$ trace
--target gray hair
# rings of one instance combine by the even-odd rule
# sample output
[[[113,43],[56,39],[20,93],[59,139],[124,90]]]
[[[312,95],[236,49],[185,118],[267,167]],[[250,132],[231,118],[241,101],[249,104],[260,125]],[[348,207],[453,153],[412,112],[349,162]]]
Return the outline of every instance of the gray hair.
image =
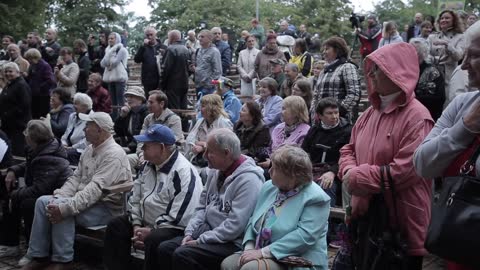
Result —
[[[216,146],[221,149],[228,150],[229,150],[232,155],[233,159],[238,159],[241,155],[241,146],[240,141],[236,134],[232,131],[230,129],[224,128],[220,128],[212,131],[208,134],[208,137],[213,137],[215,141]]]
[[[289,68],[291,71],[299,73],[297,72],[299,72],[299,68],[297,64],[293,63],[289,63],[287,64],[286,64],[285,68]]]
[[[49,124],[44,120],[30,120],[27,125],[26,129],[25,130],[25,136],[28,136],[35,144],[40,145],[47,143],[53,139],[54,135]]]
[[[14,62],[9,62],[4,65],[3,64],[3,68],[4,70],[8,69],[12,69],[16,71],[18,74],[20,71],[19,66]]]
[[[144,33],[146,33],[148,31],[153,31],[155,35],[157,32],[157,31],[154,27],[150,26],[149,26],[144,29]]]
[[[181,32],[178,30],[172,30],[168,32],[168,38],[173,41],[177,41],[181,39]]]
[[[274,166],[275,164],[275,169],[279,170],[296,182],[295,187],[305,184],[312,181],[313,177],[312,170],[312,164],[309,156],[304,150],[297,146],[289,145],[284,145],[275,151],[271,156],[271,161]]]
[[[92,99],[87,94],[83,93],[77,93],[74,95],[73,102],[75,103],[77,102],[83,105],[87,106],[88,109],[91,110],[93,105]]]
[[[196,34],[194,30],[190,30],[187,32],[187,36],[189,34],[194,34],[195,35]]]
[[[221,34],[222,33],[223,33],[221,28],[219,27],[213,27],[211,30],[211,32],[214,32],[214,30],[219,30]]]
[[[429,47],[427,41],[423,40],[425,39],[417,38],[414,38],[410,39],[409,43],[414,46],[420,59],[427,60],[429,55]]]

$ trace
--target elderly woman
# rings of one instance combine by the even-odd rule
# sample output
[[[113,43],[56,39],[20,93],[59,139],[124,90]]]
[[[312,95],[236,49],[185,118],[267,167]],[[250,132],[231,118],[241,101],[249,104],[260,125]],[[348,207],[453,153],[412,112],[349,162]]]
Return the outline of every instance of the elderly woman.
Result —
[[[72,48],[68,47],[61,48],[59,53],[61,57],[60,57],[58,62],[54,69],[54,73],[57,79],[57,86],[64,88],[70,91],[71,95],[74,95],[76,92],[76,85],[80,72],[78,64],[73,61],[73,53]]]
[[[26,77],[28,74],[28,69],[30,65],[30,63],[21,56],[21,51],[18,45],[14,44],[10,44],[9,46],[8,44],[7,50],[9,57],[9,61],[14,62],[19,66],[22,76]]]
[[[259,81],[259,87],[258,91],[260,96],[261,97],[255,101],[260,105],[264,123],[270,130],[270,132],[274,130],[272,129],[281,122],[282,102],[283,99],[277,95],[278,84],[273,78],[267,77]]]
[[[79,161],[80,156],[83,152],[87,146],[87,142],[85,138],[84,130],[86,125],[86,121],[80,119],[79,116],[80,113],[86,114],[90,114],[92,112],[92,101],[90,97],[86,94],[82,93],[76,93],[73,99],[73,103],[75,108],[75,113],[72,113],[69,118],[67,127],[64,134],[61,138],[62,145],[66,148],[69,162],[73,165],[77,165]]]
[[[257,102],[251,101],[247,101],[242,107],[240,114],[240,120],[235,124],[234,129],[235,134],[240,138],[242,153],[255,159],[256,162],[264,162],[268,156],[268,148],[271,142],[270,133],[268,127],[263,123],[261,109]]]
[[[280,51],[278,47],[276,38],[276,34],[268,34],[266,44],[262,50],[258,53],[254,63],[255,67],[255,71],[259,79],[262,79],[268,76],[271,72],[271,68],[272,68],[270,60],[281,59],[286,62],[286,58],[282,51]]]
[[[101,61],[101,67],[104,68],[103,80],[108,86],[113,106],[122,106],[124,102],[124,94],[126,83],[128,79],[127,68],[128,53],[121,43],[121,38],[119,34],[115,32],[111,32],[108,38],[108,46],[105,50],[105,55]],[[116,119],[117,114],[115,109],[112,114],[112,119]]]
[[[448,106],[438,120],[435,126],[415,152],[414,163],[416,172],[421,176],[430,178],[439,177],[458,176],[460,169],[473,154],[480,144],[478,137],[480,130],[480,106],[479,91],[473,91],[457,96]],[[480,89],[480,42],[480,36],[477,31],[476,36],[472,37],[471,44],[469,39],[466,40],[467,46],[466,56],[461,67],[469,73],[468,82],[470,87]],[[470,267],[449,263],[448,270],[472,270],[477,268]],[[477,156],[474,166],[473,174],[480,177],[480,160]],[[473,252],[458,244],[451,248],[457,248],[466,253]],[[472,27],[479,26],[480,23],[476,23]]]
[[[307,51],[307,45],[305,39],[301,38],[299,38],[295,40],[294,50],[294,54],[290,60],[288,61],[291,63],[297,64],[301,74],[306,77],[310,76],[312,72],[313,62],[313,58],[311,54]]]
[[[372,104],[357,121],[352,131],[350,142],[340,150],[339,175],[343,182],[344,191],[352,195],[350,204],[352,210],[350,218],[352,222],[365,220],[369,228],[382,230],[383,228],[372,228],[375,224],[368,222],[369,217],[377,219],[382,218],[367,212],[368,208],[378,208],[379,204],[370,204],[373,195],[387,196],[385,206],[390,213],[398,212],[398,220],[394,215],[390,215],[391,220],[380,221],[397,227],[406,245],[406,269],[421,270],[423,258],[427,253],[423,246],[430,217],[432,182],[417,175],[413,169],[413,153],[432,128],[434,123],[427,109],[415,98],[414,91],[418,80],[419,68],[415,47],[406,43],[398,43],[378,49],[367,57],[364,64],[370,104]],[[388,194],[381,194],[382,179],[388,179],[382,168],[389,170],[395,190],[395,205]],[[354,247],[356,251],[363,249],[361,239],[366,240],[371,235],[362,235]],[[364,262],[371,262],[374,258],[362,256]],[[344,207],[350,203],[345,200]]]
[[[206,148],[206,143],[207,135],[213,130],[219,128],[228,128],[232,130],[233,126],[228,116],[223,107],[223,103],[221,97],[216,94],[210,94],[202,97],[200,101],[200,108],[203,118],[198,120],[190,131],[186,139],[186,143],[185,156],[195,165],[201,167],[207,166],[207,164],[203,157],[203,154]]]
[[[304,79],[296,81],[292,87],[292,95],[295,96],[299,96],[303,98],[304,100],[308,110],[310,111],[310,106],[312,102],[313,94],[310,81],[307,79]]]
[[[19,245],[19,236],[21,225],[21,219],[23,218],[25,226],[25,236],[28,242],[29,237],[34,215],[34,208],[36,199],[43,195],[47,195],[52,194],[55,189],[60,188],[72,173],[69,164],[65,150],[54,136],[48,124],[42,120],[31,120],[27,125],[25,132],[25,136],[27,144],[27,151],[26,162],[9,168],[5,180],[5,184],[8,195],[11,202],[11,207],[4,205],[2,221],[0,223],[0,244],[2,248],[0,250],[0,257],[19,255],[20,250]],[[26,186],[22,187],[18,187],[18,178],[24,177]]]
[[[11,62],[4,65],[4,74],[7,84],[0,94],[0,112],[1,128],[7,135],[11,142],[13,155],[24,156],[25,139],[23,132],[27,124],[31,119],[31,105],[32,103],[31,90],[29,86],[21,75],[19,67],[16,63]]]
[[[120,145],[123,147],[127,147],[133,154],[136,150],[137,144],[133,136],[135,135],[139,135],[146,116],[149,114],[146,103],[145,92],[143,88],[138,86],[130,86],[124,95],[127,101],[125,105],[121,109],[119,117],[115,120],[114,129],[116,135],[120,140]]]
[[[64,88],[57,88],[52,91],[50,99],[50,104],[51,110],[49,114],[50,116],[50,122],[52,130],[56,138],[61,139],[67,127],[70,116],[75,110],[72,100],[70,91]]]
[[[24,53],[25,58],[30,64],[28,71],[27,80],[31,88],[31,92],[32,100],[36,100],[32,104],[32,117],[35,119],[46,116],[50,110],[49,105],[50,95],[50,91],[56,87],[56,80],[51,68],[49,64],[44,60],[42,58],[40,51],[36,49],[30,49]]]
[[[415,97],[429,110],[434,122],[438,119],[442,113],[445,100],[445,94],[444,79],[440,71],[433,65],[427,62],[429,54],[428,53],[429,48],[427,42],[420,38],[413,38],[408,42],[413,45],[417,51],[418,59],[420,66],[420,76],[415,91]]]
[[[7,81],[4,75],[4,65],[10,62],[5,60],[0,60],[0,94],[2,89],[3,90],[7,84]]]
[[[358,104],[361,96],[360,81],[358,74],[357,66],[348,59],[349,50],[345,40],[339,37],[332,37],[324,42],[323,56],[327,64],[322,72],[315,88],[311,111],[312,119],[318,102],[321,98],[332,97],[336,99],[341,105],[340,111],[341,115],[351,121],[356,118],[358,108]]]
[[[304,269],[300,267],[294,268],[287,263],[289,257],[302,257],[306,262],[310,262],[312,267],[304,266],[308,268],[328,270],[328,263],[326,237],[329,211],[329,198],[321,188],[312,182],[312,165],[308,154],[300,148],[293,146],[285,145],[272,154],[272,165],[270,169],[271,181],[266,181],[261,190],[254,211],[246,228],[243,244],[243,252],[229,256],[222,262],[221,270],[246,270],[269,269],[273,270]],[[267,265],[265,269],[263,265]]]
[[[402,42],[404,41],[398,32],[396,23],[393,21],[389,21],[384,24],[384,27],[381,40],[380,40],[378,48],[391,44]]]
[[[457,66],[459,61],[463,58],[465,48],[463,23],[461,23],[457,13],[451,10],[444,10],[439,15],[437,20],[440,30],[439,32],[431,34],[428,39],[430,46],[430,53],[434,58],[434,62],[440,69],[445,80],[445,87],[448,87],[450,79],[454,70]]]
[[[251,96],[255,95],[253,86],[252,81],[256,76],[254,63],[256,58],[259,51],[255,46],[256,38],[250,35],[245,38],[246,42],[246,49],[240,51],[238,59],[237,69],[240,75],[241,83],[241,95],[246,96]]]

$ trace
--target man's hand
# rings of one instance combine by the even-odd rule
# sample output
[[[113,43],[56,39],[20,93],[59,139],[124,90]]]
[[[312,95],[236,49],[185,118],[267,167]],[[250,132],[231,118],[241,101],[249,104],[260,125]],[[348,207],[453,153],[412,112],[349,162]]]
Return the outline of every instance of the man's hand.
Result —
[[[189,242],[194,241],[191,235],[188,235],[184,237],[182,241],[181,245],[185,245]]]
[[[144,244],[146,237],[150,234],[151,230],[151,228],[145,227],[141,227],[137,225],[138,226],[134,226],[133,231],[133,237],[131,238],[133,247],[139,249],[144,249]]]
[[[48,205],[47,206],[47,216],[49,220],[52,224],[56,224],[60,223],[63,219],[63,218],[58,205],[54,204],[50,204]]]
[[[324,189],[328,189],[332,187],[333,186],[333,182],[335,178],[335,174],[332,172],[330,171],[325,173],[317,179],[318,184]]]
[[[254,260],[263,258],[263,254],[262,254],[261,250],[257,250],[253,249],[252,250],[248,250],[243,252],[243,253],[240,257],[239,262],[239,266],[242,266],[247,263]]]
[[[5,179],[5,183],[7,192],[10,193],[14,187],[14,185],[17,180],[17,179],[14,172],[12,171],[8,171],[8,172]]]

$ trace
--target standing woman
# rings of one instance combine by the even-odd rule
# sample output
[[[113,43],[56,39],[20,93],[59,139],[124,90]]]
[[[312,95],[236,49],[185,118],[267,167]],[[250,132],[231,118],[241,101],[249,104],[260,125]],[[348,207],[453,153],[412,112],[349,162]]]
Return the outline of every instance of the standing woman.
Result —
[[[73,61],[73,50],[69,47],[63,47],[60,51],[60,57],[58,62],[54,69],[54,72],[57,79],[57,86],[69,90],[72,97],[76,93],[76,89],[77,89],[76,85],[80,72],[78,64]]]
[[[0,112],[1,128],[7,135],[11,143],[13,155],[21,156],[25,156],[25,137],[23,133],[27,124],[31,119],[31,105],[32,99],[30,93],[30,88],[20,73],[20,69],[16,63],[11,62],[4,65],[4,74],[7,81],[7,85],[0,94]]]
[[[299,38],[295,40],[294,51],[294,56],[290,59],[289,63],[292,63],[297,64],[298,67],[303,76],[308,77],[312,74],[313,62],[313,57],[307,50],[307,45],[305,39],[301,38]]]
[[[41,117],[45,117],[49,111],[50,91],[56,87],[56,80],[50,65],[46,61],[42,59],[41,53],[36,49],[29,49],[25,54],[25,58],[30,64],[28,72],[27,80],[31,90],[31,96],[34,101],[31,106],[31,115],[33,119],[38,119]]]
[[[124,94],[126,83],[128,79],[127,68],[128,53],[121,43],[121,38],[119,34],[113,31],[108,38],[108,46],[105,51],[105,56],[101,61],[101,65],[104,69],[103,80],[108,86],[113,106],[122,106],[124,103]],[[117,110],[113,110],[112,119],[115,120],[117,115]]]
[[[391,44],[402,42],[403,42],[403,40],[397,30],[397,26],[395,22],[394,21],[390,21],[385,24],[381,40],[380,40],[378,48]]]
[[[434,63],[440,70],[443,73],[445,81],[445,89],[447,89],[453,72],[457,66],[459,61],[463,58],[465,48],[463,23],[461,23],[457,14],[451,10],[444,10],[439,15],[437,22],[439,26],[439,32],[431,34],[428,39],[430,46],[430,53],[434,58]]]
[[[252,81],[256,75],[255,72],[255,68],[254,63],[256,58],[259,51],[255,46],[256,38],[250,35],[245,38],[246,42],[246,49],[240,51],[238,59],[238,64],[237,68],[240,75],[241,81],[241,96],[251,96],[255,95]]]
[[[356,118],[358,108],[358,104],[361,96],[360,81],[358,74],[357,66],[348,59],[349,50],[347,44],[343,38],[337,37],[332,37],[324,42],[323,56],[327,64],[319,77],[314,93],[313,101],[311,107],[311,112],[312,120],[315,113],[315,109],[320,99],[328,97],[334,97],[340,104],[340,115],[350,121]]]

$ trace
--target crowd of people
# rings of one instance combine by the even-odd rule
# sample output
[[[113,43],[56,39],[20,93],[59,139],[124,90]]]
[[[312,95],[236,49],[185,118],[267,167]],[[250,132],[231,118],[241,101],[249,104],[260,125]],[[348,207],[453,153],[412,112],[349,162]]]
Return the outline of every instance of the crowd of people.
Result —
[[[25,42],[16,44],[13,37],[5,35],[2,40],[0,71],[0,167],[3,173],[0,189],[3,214],[0,223],[0,257],[24,255],[19,262],[23,270],[50,269],[72,269],[75,226],[106,226],[102,261],[107,269],[131,269],[131,249],[142,249],[145,255],[144,269],[259,269],[260,264],[270,269],[328,269],[327,247],[341,248],[333,267],[341,264],[370,265],[375,253],[362,253],[371,233],[380,230],[375,220],[387,219],[385,223],[397,231],[400,239],[403,269],[420,270],[427,251],[424,246],[431,218],[432,196],[441,189],[441,177],[459,175],[459,169],[479,145],[480,25],[471,15],[464,22],[458,11],[443,10],[436,20],[424,20],[421,13],[416,14],[412,25],[399,34],[395,21],[388,21],[381,27],[375,15],[368,15],[365,29],[355,29],[361,44],[362,63],[353,62],[347,42],[339,36],[329,37],[323,42],[321,60],[316,60],[310,52],[312,37],[303,24],[298,31],[286,20],[281,20],[278,31],[266,30],[256,18],[251,20],[251,29],[242,31],[239,46],[235,51],[220,27],[188,32],[184,41],[180,30],[170,29],[164,42],[159,39],[155,28],[149,26],[133,60],[141,65],[141,86],[129,85],[128,52],[120,33],[104,31],[86,41],[76,39],[71,47],[60,46],[55,29],[47,29],[43,41],[37,32],[29,32]],[[133,185],[126,207],[119,192],[105,195],[102,190],[120,184]],[[370,107],[359,114],[362,71]],[[283,36],[293,38],[295,43],[290,53],[279,50],[278,38]],[[475,269],[471,263],[448,258],[448,269]],[[345,220],[329,220],[330,207],[344,208]],[[236,59],[240,88],[230,77],[232,64]],[[189,105],[188,92],[190,84],[194,84],[197,102]],[[28,243],[27,254],[21,254],[19,240],[22,232]],[[191,120],[175,113],[192,107],[195,115]],[[25,162],[14,164],[14,157],[25,157]],[[391,215],[374,216],[383,210]],[[380,263],[393,263],[384,257]]]

